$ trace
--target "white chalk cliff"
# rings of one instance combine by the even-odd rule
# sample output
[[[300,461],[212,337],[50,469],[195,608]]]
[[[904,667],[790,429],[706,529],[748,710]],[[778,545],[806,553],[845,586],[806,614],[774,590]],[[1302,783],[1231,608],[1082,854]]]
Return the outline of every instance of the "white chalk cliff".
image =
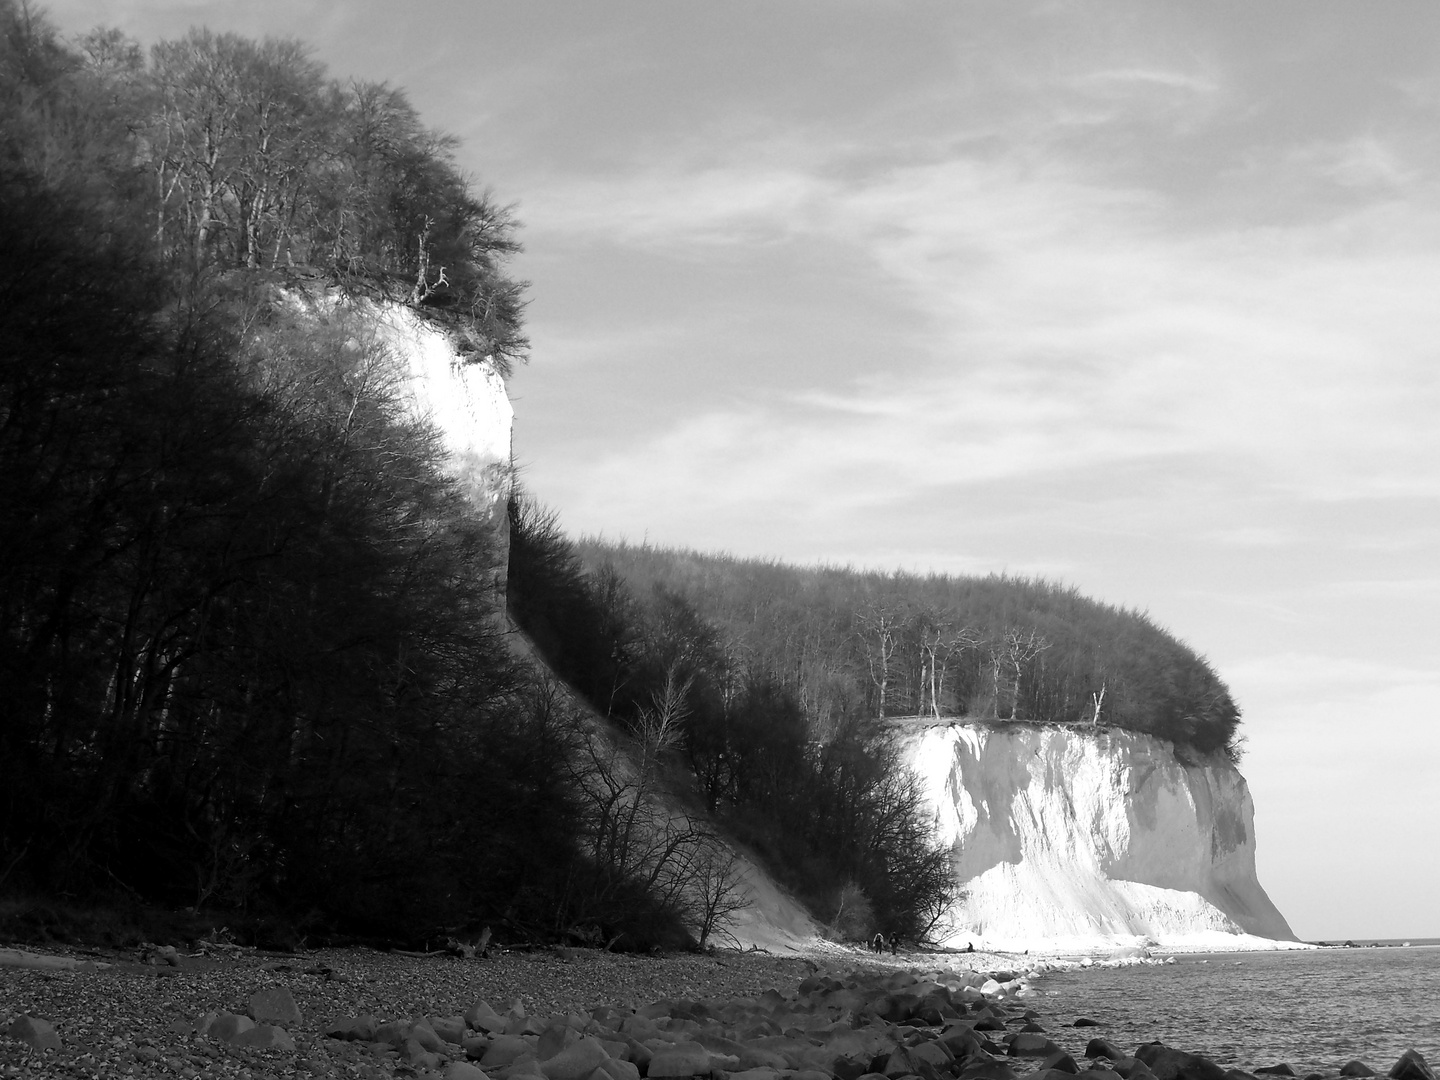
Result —
[[[394,365],[400,395],[411,415],[426,420],[437,430],[446,453],[446,471],[459,483],[463,494],[492,533],[495,558],[488,571],[500,597],[504,595],[509,550],[508,503],[514,480],[512,445],[514,413],[502,375],[488,359],[462,355],[447,332],[409,306],[392,301],[345,297],[334,291],[320,295],[289,293],[288,300],[301,310],[333,309],[342,304],[359,317],[366,333],[385,350]]]
[[[940,840],[952,849],[953,872],[963,894],[949,914],[946,942],[958,946],[1084,948],[1149,939],[1166,946],[1219,946],[1234,936],[1294,941],[1294,934],[1256,879],[1253,804],[1244,778],[1223,754],[1201,755],[1148,735],[1115,729],[914,720],[898,722],[895,729],[908,765],[922,778]]]

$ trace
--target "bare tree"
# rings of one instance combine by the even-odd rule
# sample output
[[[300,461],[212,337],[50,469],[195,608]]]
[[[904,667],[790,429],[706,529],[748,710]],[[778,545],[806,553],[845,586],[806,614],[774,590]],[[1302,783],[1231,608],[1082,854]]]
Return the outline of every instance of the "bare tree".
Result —
[[[980,631],[968,626],[956,628],[944,614],[927,612],[922,617],[918,635],[921,658],[921,684],[920,705],[923,712],[927,682],[931,710],[936,720],[940,719],[945,676],[949,666],[966,652],[980,647],[984,639]]]
[[[733,915],[752,906],[754,899],[744,860],[717,838],[709,837],[702,841],[693,864],[690,883],[687,893],[689,919],[695,927],[699,947],[705,948],[713,934],[719,933],[733,938],[726,926]]]
[[[1000,719],[1001,698],[1008,696],[1010,705],[1008,718],[1014,719],[1018,710],[1024,665],[1050,647],[1050,643],[1033,629],[1025,631],[1012,627],[1007,629],[999,639],[991,644],[991,663],[995,697],[994,706],[996,719]]]
[[[878,717],[884,720],[889,691],[892,662],[898,648],[903,621],[897,607],[875,601],[857,615],[871,676],[878,693]]]

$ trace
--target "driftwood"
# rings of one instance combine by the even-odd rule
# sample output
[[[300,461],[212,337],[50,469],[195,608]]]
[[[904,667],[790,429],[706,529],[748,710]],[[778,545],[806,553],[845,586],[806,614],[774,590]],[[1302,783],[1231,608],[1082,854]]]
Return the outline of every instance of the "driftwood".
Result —
[[[110,963],[78,960],[73,957],[34,953],[22,950],[0,949],[0,967],[10,967],[49,970],[105,969],[111,967]]]

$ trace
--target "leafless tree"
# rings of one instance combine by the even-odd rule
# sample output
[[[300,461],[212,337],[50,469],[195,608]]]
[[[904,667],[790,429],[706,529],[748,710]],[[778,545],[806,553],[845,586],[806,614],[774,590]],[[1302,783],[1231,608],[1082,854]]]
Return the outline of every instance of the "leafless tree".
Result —
[[[733,915],[752,906],[754,900],[744,860],[716,837],[709,837],[702,841],[692,866],[690,883],[687,893],[687,913],[696,930],[698,944],[702,948],[707,946],[712,935],[719,933],[729,936],[728,923]]]
[[[892,662],[898,649],[903,620],[899,609],[892,605],[877,602],[871,604],[857,616],[871,677],[878,690],[878,717],[884,720],[889,691]]]
[[[1050,647],[1050,643],[1033,629],[1026,631],[1011,626],[991,646],[991,662],[995,699],[995,718],[1000,719],[1001,698],[1009,697],[1009,718],[1014,719],[1019,707],[1022,676],[1025,664]]]
[[[931,711],[936,720],[940,719],[945,677],[948,667],[966,652],[980,647],[984,639],[980,630],[966,626],[956,628],[944,614],[926,613],[922,618],[918,636],[921,659],[921,683],[920,704],[922,712],[927,688]]]

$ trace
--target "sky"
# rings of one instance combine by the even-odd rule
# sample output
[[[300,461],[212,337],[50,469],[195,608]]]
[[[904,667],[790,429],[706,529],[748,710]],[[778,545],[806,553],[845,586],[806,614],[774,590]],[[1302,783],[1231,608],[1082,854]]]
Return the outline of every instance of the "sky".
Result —
[[[522,221],[532,359],[510,379],[521,480],[571,531],[811,563],[1048,577],[1149,615],[1211,660],[1241,703],[1249,745],[1242,766],[1255,800],[1259,879],[1301,938],[1440,937],[1440,490],[1440,6],[1428,0],[1329,0],[888,2],[444,0],[50,0],[50,18],[66,32],[115,25],[147,45],[193,26],[305,39],[333,74],[403,85],[427,122],[461,138],[458,162]]]

